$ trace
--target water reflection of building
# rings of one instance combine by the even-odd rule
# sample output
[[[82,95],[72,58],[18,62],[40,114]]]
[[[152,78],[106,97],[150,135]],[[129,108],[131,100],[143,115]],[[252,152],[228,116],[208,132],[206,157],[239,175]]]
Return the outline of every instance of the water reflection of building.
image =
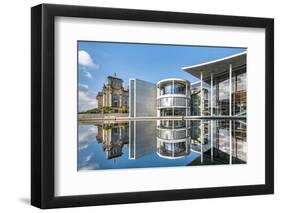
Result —
[[[246,129],[246,123],[240,120],[235,120],[231,121],[227,120],[212,120],[208,121],[204,121],[209,127],[213,124],[213,132],[212,141],[213,145],[211,147],[211,136],[209,139],[208,143],[203,144],[199,143],[191,143],[191,149],[196,152],[201,153],[201,158],[198,159],[192,162],[191,165],[195,165],[222,164],[239,164],[247,162],[247,152]],[[232,128],[230,132],[229,123],[232,122]]]
[[[160,157],[165,158],[172,159],[176,159],[184,157],[190,153],[189,121],[185,120],[173,120],[175,119],[165,120],[157,120],[157,153]],[[189,105],[190,101],[190,85],[188,81],[181,79],[175,78],[170,79],[165,79],[157,83],[157,116],[161,118],[165,116],[183,116],[190,115],[190,109]]]
[[[191,115],[206,116],[231,116],[234,120],[209,120],[191,121],[191,141],[193,149],[202,152],[209,150],[210,152],[211,159],[214,159],[218,154],[220,159],[224,156],[226,162],[233,163],[240,162],[239,159],[246,163],[246,124],[245,120],[235,119],[235,116],[246,116],[246,59],[246,52],[209,62],[184,68],[182,69],[200,79],[200,81],[191,85]],[[201,155],[201,161],[203,161],[203,155]]]
[[[126,123],[117,123],[101,124],[97,124],[98,130],[96,138],[98,142],[103,144],[103,149],[105,153],[106,157],[106,159],[114,159],[119,157],[123,154],[122,150],[124,145],[129,143],[128,142],[129,138],[128,133],[128,122],[124,122]]]
[[[126,112],[128,111],[128,107],[129,91],[123,88],[123,80],[115,76],[108,76],[102,90],[102,92],[98,92],[97,96],[96,97],[98,104],[98,108],[101,110],[106,110],[105,107],[108,107],[113,108],[107,111],[118,112]]]
[[[178,121],[176,120],[170,121],[175,123],[179,122],[181,124],[179,124],[175,127],[167,128],[165,124],[163,127],[163,124],[167,121],[161,120],[157,122],[160,124],[157,128],[157,154],[161,157],[171,159],[176,159],[184,157],[190,153],[190,142],[188,134],[188,129],[186,126],[187,121],[181,121],[183,120]]]
[[[150,154],[155,153],[156,149],[156,121],[137,121],[133,120],[135,121],[129,121],[129,159],[133,159],[134,160],[146,155]]]

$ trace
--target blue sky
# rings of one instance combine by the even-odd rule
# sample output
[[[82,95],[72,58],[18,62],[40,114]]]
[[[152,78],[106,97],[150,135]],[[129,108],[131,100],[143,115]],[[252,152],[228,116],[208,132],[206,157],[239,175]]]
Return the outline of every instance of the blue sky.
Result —
[[[123,78],[124,86],[127,87],[129,78],[136,78],[155,83],[162,79],[172,77],[176,77],[185,79],[192,82],[199,80],[180,69],[183,67],[206,62],[228,56],[245,51],[245,48],[231,48],[213,47],[191,46],[167,45],[146,44],[124,43],[82,41],[78,41],[78,68],[79,90],[79,111],[83,111],[87,109],[96,107],[96,103],[95,96],[99,90],[100,92],[107,76],[116,73],[117,77]]]

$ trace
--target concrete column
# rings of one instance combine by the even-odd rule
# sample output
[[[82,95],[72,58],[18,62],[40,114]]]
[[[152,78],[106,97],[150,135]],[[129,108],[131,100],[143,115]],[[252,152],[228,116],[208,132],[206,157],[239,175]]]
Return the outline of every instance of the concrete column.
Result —
[[[104,106],[108,106],[107,105],[108,100],[107,102],[108,99],[108,91],[106,89],[104,96],[104,101],[105,99],[104,104]]]
[[[201,97],[200,102],[201,109],[200,111],[202,112],[200,113],[202,117],[203,115],[203,74],[201,70],[200,86],[200,96],[201,94],[200,99]],[[203,120],[201,120],[201,140],[200,138],[201,142],[201,163],[203,163],[203,147],[204,135],[203,124]]]
[[[118,130],[119,128],[119,138],[121,141],[122,137],[122,129],[119,125]]]
[[[210,93],[211,99],[210,97],[211,104],[210,102],[211,108],[211,112],[210,113],[212,117],[213,115],[213,72],[211,75],[211,86],[210,84],[211,88]]]
[[[173,96],[172,99],[172,113],[174,117],[174,111],[175,101]],[[172,94],[176,93],[174,91],[174,80],[172,80]]]
[[[229,67],[229,115],[232,116],[232,64],[230,64]]]
[[[210,87],[211,86],[210,95],[211,97],[210,96],[211,104],[211,111],[210,113],[212,117],[213,115],[213,73],[211,73],[211,83]],[[210,121],[211,125],[210,129],[211,127],[211,160],[213,160],[213,122],[215,121],[211,120]]]
[[[103,108],[105,105],[105,95],[107,95],[103,93],[103,100],[102,109],[102,113],[104,113],[104,108]]]
[[[119,106],[120,108],[123,104],[123,97],[122,93],[118,96],[120,97],[119,102]]]
[[[137,117],[136,106],[137,108],[136,104],[137,106],[136,101],[136,89],[137,91],[136,84],[136,80],[135,78],[134,85],[134,117]],[[135,122],[134,125],[135,127]],[[133,130],[135,131],[135,129]],[[134,133],[135,136],[135,132]]]
[[[133,124],[134,128],[133,132],[134,131],[133,133],[135,135],[133,136],[134,150],[134,158],[136,158],[136,122],[134,119],[133,123],[134,121],[134,126]]]
[[[232,116],[232,64],[229,64],[229,116]],[[230,119],[229,124],[229,155],[230,159],[229,163],[232,164],[232,122]]]
[[[157,101],[157,105],[156,107],[157,109],[156,108],[157,112],[157,117],[160,117],[160,100],[159,99],[155,100]],[[156,90],[157,92],[156,97],[158,98],[161,94],[160,93],[161,83],[158,84],[160,85],[158,85]],[[158,124],[158,121],[157,122]]]
[[[186,107],[185,105],[186,109],[186,116],[190,115],[188,113],[188,103],[187,105],[188,99],[188,93],[187,89],[188,85],[186,82],[185,86],[186,94],[185,93],[186,97]]]
[[[112,106],[112,91],[110,91],[109,94],[108,106]]]
[[[203,133],[204,135],[203,126],[203,120],[201,120],[201,140],[200,138],[201,142],[200,146],[201,145],[200,147],[201,159],[201,165],[203,162],[203,145],[204,137]]]
[[[131,82],[133,80],[129,79],[129,105],[128,103],[129,108],[128,106],[129,112],[129,117],[133,116],[132,115],[132,111],[131,106],[132,108],[131,95],[131,89],[132,91]],[[129,136],[130,134],[130,129],[129,131]],[[130,125],[131,127],[131,123],[130,121]]]
[[[105,106],[105,94],[103,94],[103,106]]]
[[[200,79],[200,115],[203,116],[203,74],[201,70]]]
[[[109,99],[108,94],[108,89],[105,93],[105,106],[108,106],[108,97]]]

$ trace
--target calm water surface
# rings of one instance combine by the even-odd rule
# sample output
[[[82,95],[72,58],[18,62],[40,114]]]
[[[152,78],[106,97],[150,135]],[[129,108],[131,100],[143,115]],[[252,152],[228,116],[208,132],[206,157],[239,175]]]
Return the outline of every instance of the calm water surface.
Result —
[[[86,123],[79,123],[78,131],[79,135],[78,144],[78,170],[118,169],[127,168],[138,168],[159,167],[182,166],[207,165],[232,164],[242,164],[246,163],[247,156],[246,129],[246,124],[240,121],[189,121],[184,121],[180,120],[172,121],[134,121],[118,122],[114,121]],[[231,126],[231,131],[228,130]]]

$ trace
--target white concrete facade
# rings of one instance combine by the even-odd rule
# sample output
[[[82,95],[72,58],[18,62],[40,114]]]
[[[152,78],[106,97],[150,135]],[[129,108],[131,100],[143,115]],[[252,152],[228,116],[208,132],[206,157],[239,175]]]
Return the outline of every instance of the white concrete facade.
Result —
[[[156,85],[152,83],[137,79],[129,79],[129,117],[155,117],[156,115]]]

